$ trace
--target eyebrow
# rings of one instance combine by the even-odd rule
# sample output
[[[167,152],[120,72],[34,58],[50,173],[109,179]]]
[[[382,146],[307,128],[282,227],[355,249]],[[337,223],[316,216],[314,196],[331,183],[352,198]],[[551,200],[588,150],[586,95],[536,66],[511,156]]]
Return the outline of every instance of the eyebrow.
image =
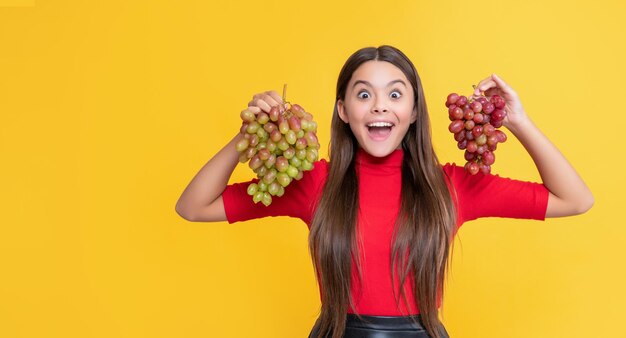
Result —
[[[353,84],[353,88],[360,83],[362,83],[370,87],[373,87],[371,83],[367,81],[363,80],[358,80]],[[396,79],[388,83],[387,86],[388,87],[395,83],[401,83],[406,87],[407,87],[405,83],[405,82],[400,79]]]

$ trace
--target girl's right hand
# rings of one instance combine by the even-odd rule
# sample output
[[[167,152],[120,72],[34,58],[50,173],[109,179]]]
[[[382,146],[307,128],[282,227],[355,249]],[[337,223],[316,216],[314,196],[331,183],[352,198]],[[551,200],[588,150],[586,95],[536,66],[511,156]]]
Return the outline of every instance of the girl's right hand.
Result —
[[[247,110],[249,110],[257,114],[262,111],[269,113],[271,107],[283,104],[283,101],[280,95],[275,91],[268,91],[254,95],[252,99],[248,104]]]

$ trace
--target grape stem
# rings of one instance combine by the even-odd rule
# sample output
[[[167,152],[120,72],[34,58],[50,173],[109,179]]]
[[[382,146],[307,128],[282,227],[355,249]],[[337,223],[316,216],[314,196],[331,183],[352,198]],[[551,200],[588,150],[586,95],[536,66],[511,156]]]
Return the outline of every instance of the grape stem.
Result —
[[[286,109],[288,109],[289,106],[290,108],[290,102],[286,101],[286,96],[287,84],[285,83],[283,87],[283,93],[282,97],[283,101],[283,104]],[[289,116],[286,116],[288,115],[286,114],[283,115],[288,117],[292,114],[289,114]]]

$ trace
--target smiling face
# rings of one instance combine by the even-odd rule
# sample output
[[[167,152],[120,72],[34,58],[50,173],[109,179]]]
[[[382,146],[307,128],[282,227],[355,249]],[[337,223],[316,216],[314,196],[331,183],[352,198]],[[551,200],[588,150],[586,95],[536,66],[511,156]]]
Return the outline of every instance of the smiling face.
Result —
[[[352,75],[346,89],[345,100],[337,100],[337,107],[339,116],[344,122],[348,123],[361,148],[371,155],[377,157],[385,157],[395,150],[401,148],[401,143],[411,123],[415,122],[417,116],[413,88],[402,71],[392,63],[372,60],[361,64]]]

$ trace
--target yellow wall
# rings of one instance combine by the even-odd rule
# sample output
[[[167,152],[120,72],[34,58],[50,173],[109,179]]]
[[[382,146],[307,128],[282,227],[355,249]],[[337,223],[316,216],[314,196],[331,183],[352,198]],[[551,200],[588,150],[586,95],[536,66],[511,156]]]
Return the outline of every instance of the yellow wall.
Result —
[[[68,1],[0,0],[0,337],[305,337],[318,316],[319,296],[306,243],[307,227],[297,219],[265,219],[231,225],[186,222],[174,212],[175,201],[196,172],[238,131],[239,113],[255,93],[289,84],[288,98],[315,114],[325,158],[336,77],[345,59],[359,47],[390,44],[400,48],[414,61],[424,84],[433,126],[435,146],[442,162],[464,162],[448,130],[444,99],[452,91],[470,94],[472,85],[495,71],[515,88],[532,119],[564,153],[592,189],[597,203],[587,215],[543,221],[483,219],[466,223],[459,233],[444,305],[444,322],[452,337],[616,337],[623,333],[623,317],[626,312],[625,227],[620,215],[626,183],[623,175],[626,125],[624,121],[626,7],[622,0],[572,1],[359,1],[305,2],[283,1]],[[513,137],[499,147],[494,173],[519,179],[540,180],[535,165]],[[232,176],[232,182],[249,179],[253,173],[241,164]]]

